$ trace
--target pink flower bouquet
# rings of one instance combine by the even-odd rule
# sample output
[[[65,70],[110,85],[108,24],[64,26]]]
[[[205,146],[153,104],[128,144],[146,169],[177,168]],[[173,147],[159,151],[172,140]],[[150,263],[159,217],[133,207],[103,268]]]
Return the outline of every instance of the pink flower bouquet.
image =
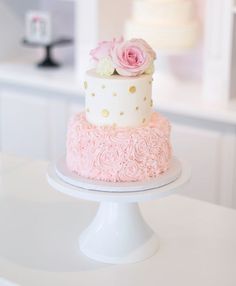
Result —
[[[146,73],[152,73],[154,69],[153,68],[153,63],[156,57],[156,55],[152,48],[148,44],[148,43],[141,39],[132,39],[128,41],[124,41],[122,37],[119,39],[114,39],[111,41],[104,41],[99,43],[97,47],[90,52],[91,57],[95,61],[97,73],[103,76],[109,76],[115,73],[115,72],[123,76],[135,76],[140,75]]]

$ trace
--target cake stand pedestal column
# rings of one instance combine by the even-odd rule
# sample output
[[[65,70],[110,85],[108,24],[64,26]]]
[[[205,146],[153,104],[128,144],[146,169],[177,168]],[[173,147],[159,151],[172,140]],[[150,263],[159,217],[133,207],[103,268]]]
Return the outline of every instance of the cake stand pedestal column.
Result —
[[[134,187],[131,183],[123,192],[120,184],[117,184],[117,189],[115,192],[116,184],[112,185],[112,191],[104,191],[105,186],[107,190],[107,184],[94,182],[94,189],[91,190],[91,180],[89,183],[90,189],[85,188],[86,182],[80,181],[83,187],[73,186],[61,178],[58,174],[54,165],[50,165],[48,171],[48,180],[50,185],[57,190],[65,194],[81,199],[101,202],[95,217],[88,227],[83,231],[79,238],[80,249],[84,254],[92,259],[102,262],[116,264],[132,263],[141,261],[155,254],[159,247],[159,242],[157,236],[144,219],[139,208],[138,202],[146,201],[156,199],[170,195],[174,193],[184,184],[190,179],[190,168],[184,163],[178,163],[171,169],[183,166],[179,177],[173,181],[164,185],[160,186],[158,179],[152,183],[153,188],[147,189],[144,183],[140,184],[140,191],[133,191]],[[138,183],[134,183],[136,189]]]
[[[129,263],[143,260],[154,254],[159,249],[159,243],[156,235],[143,218],[137,203],[102,202],[94,219],[88,227],[81,235],[79,241],[81,251],[89,257],[95,260],[110,263]]]

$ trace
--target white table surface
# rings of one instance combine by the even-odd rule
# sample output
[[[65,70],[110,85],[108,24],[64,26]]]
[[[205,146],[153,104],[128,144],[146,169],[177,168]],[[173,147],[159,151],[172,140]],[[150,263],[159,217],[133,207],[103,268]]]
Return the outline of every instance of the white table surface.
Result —
[[[96,213],[97,203],[75,200],[53,190],[48,184],[45,177],[47,166],[47,162],[33,161],[0,154],[0,286],[5,285],[2,279],[6,279],[19,285],[26,286],[50,286],[59,285],[73,286],[102,285],[137,286],[141,285],[156,286],[171,286],[176,285],[185,286],[236,286],[236,211],[222,207],[176,195],[156,201],[141,204],[143,215],[153,228],[159,235],[161,246],[157,254],[144,262],[127,265],[108,265],[95,262],[90,260],[79,252],[76,241],[79,234]]]

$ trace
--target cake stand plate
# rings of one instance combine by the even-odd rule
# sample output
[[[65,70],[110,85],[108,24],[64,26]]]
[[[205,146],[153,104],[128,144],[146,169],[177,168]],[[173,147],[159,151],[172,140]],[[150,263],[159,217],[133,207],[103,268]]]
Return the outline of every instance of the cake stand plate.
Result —
[[[49,165],[47,177],[50,185],[58,191],[76,198],[101,202],[95,217],[88,227],[83,232],[80,236],[79,241],[80,250],[90,258],[100,262],[116,264],[132,263],[141,261],[155,254],[159,247],[159,241],[157,236],[144,219],[138,206],[138,202],[156,199],[167,196],[174,193],[190,179],[190,169],[188,165],[180,161],[182,168],[181,175],[174,181],[161,187],[149,189],[144,188],[143,191],[128,191],[122,192],[91,190],[74,186],[66,182],[60,177],[59,177],[54,164]]]
[[[97,180],[90,179],[79,176],[67,168],[65,157],[63,157],[55,163],[55,170],[58,176],[64,181],[76,187],[83,188],[89,190],[94,190],[110,192],[121,192],[142,191],[147,190],[155,188],[155,189],[170,183],[176,180],[181,174],[181,164],[179,160],[175,157],[171,160],[170,167],[166,172],[162,174],[157,178],[141,182],[122,182],[118,183],[108,182],[104,182]]]

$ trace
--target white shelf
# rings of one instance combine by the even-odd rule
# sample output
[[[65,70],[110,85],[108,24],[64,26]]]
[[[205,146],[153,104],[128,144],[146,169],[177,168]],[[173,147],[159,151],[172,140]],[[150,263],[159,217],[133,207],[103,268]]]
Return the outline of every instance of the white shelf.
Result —
[[[157,82],[157,86],[154,86],[153,95],[154,101],[154,105],[158,110],[191,117],[230,124],[236,125],[236,100],[232,100],[228,102],[213,102],[203,99],[202,92],[202,86],[200,82],[178,81],[166,76],[163,76],[153,82]]]
[[[74,69],[72,66],[65,66],[58,69],[42,69],[38,68],[31,62],[29,63],[21,61],[11,61],[13,62],[0,63],[0,84],[6,84],[9,86],[15,87],[19,86],[38,89],[41,90],[46,90],[50,92],[67,93],[71,95],[77,95],[82,92],[80,81],[76,77]]]
[[[158,110],[191,117],[202,119],[230,124],[235,125],[236,123],[236,100],[233,100],[223,106],[220,104],[212,103],[204,101],[200,95],[197,98],[190,94],[188,95],[184,94],[182,95],[178,94],[167,95],[160,95],[158,100],[155,105]]]

